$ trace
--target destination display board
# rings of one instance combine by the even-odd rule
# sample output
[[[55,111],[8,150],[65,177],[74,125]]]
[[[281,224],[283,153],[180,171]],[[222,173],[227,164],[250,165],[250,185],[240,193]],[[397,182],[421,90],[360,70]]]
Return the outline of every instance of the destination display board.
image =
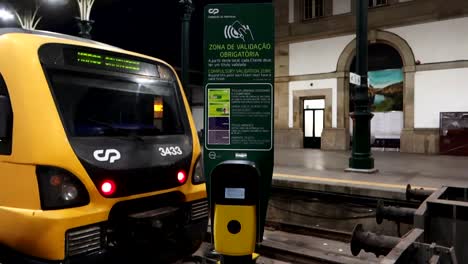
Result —
[[[148,76],[159,77],[158,67],[154,64],[149,63],[129,58],[123,57],[122,54],[117,54],[91,49],[87,50],[78,48],[64,48],[64,59],[67,64],[77,66],[112,71]]]
[[[204,104],[204,168],[207,179],[207,189],[211,188],[211,173],[218,165],[233,161],[246,162],[252,163],[259,172],[258,183],[259,188],[258,192],[259,202],[258,214],[259,232],[257,238],[261,241],[268,202],[273,169],[274,71],[274,12],[272,3],[260,3],[256,4],[222,4],[206,5],[204,12]],[[244,193],[245,189],[234,186],[225,190],[225,198],[241,202],[245,197]],[[209,190],[210,205],[211,200]]]

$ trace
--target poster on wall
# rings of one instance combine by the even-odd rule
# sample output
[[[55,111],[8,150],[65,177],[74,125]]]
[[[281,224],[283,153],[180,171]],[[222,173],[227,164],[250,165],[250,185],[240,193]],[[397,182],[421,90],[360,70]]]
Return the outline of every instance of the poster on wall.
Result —
[[[374,113],[374,117],[371,122],[371,134],[374,138],[373,147],[388,148],[398,149],[400,144],[400,134],[403,127],[403,73],[402,69],[388,69],[384,70],[374,71],[369,72],[369,97],[373,103],[370,110]]]
[[[371,133],[372,147],[381,148],[385,150],[394,149],[398,149],[400,144],[400,135],[403,128],[404,117],[403,112],[403,87],[404,74],[402,69],[388,69],[368,72],[369,84],[369,98],[371,102],[371,110],[375,116],[371,120]]]
[[[387,70],[371,71],[368,73],[369,77],[369,96],[373,103],[371,107],[371,112],[376,112],[403,111],[403,69],[385,69]]]

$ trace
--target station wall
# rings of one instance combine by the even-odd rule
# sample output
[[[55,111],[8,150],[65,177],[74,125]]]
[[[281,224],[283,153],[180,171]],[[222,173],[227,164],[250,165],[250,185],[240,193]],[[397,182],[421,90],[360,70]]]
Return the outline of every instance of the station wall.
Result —
[[[289,12],[288,19],[289,17],[288,21],[289,23],[293,23],[295,19],[294,14],[295,9],[294,8],[294,1],[296,0],[289,0],[289,9],[288,7]]]
[[[423,64],[443,62],[464,60],[468,60],[468,17],[453,19],[401,27],[387,29],[385,30],[396,34],[407,41],[407,42],[412,49],[416,60],[419,60]]]
[[[289,49],[289,75],[292,76],[296,75],[315,74],[332,72],[336,71],[337,62],[341,53],[348,43],[354,39],[354,35],[344,36],[324,39],[309,41],[294,43],[290,44]]]
[[[204,126],[204,107],[202,106],[193,106],[192,109],[192,114],[196,127],[197,131],[200,131]]]
[[[333,0],[333,15],[337,15],[351,12],[351,0]]]
[[[385,30],[396,34],[408,42],[417,60],[423,64],[464,60],[468,60],[468,17],[453,19],[415,25],[385,29]],[[289,47],[290,52],[289,61],[289,76],[297,75],[314,74],[333,72],[336,71],[337,61],[341,53],[348,43],[354,39],[355,35],[343,36],[295,43],[291,43]]]
[[[468,80],[468,68],[461,68],[459,69],[438,70],[430,71],[416,72],[415,77],[415,128],[439,128],[439,112],[445,112],[468,111]]]
[[[332,127],[335,128],[337,127],[337,80],[335,77],[330,79],[325,79],[309,81],[297,81],[289,82],[289,127],[292,128],[293,126],[293,91],[298,90],[322,89],[332,89]],[[311,83],[313,84],[311,87]]]
[[[468,17],[460,18],[386,29],[386,31],[396,34],[407,42],[415,56],[415,60],[419,60],[421,64],[434,66],[436,69],[438,63],[462,61],[468,60]],[[439,124],[439,111],[468,111],[468,103],[463,98],[468,98],[468,79],[460,78],[468,75],[468,68],[456,69],[438,70],[419,72],[415,73],[414,128],[437,128]],[[290,76],[305,75],[316,75],[309,81],[297,81],[289,83],[289,127],[293,127],[293,102],[292,93],[293,89],[316,89],[329,88],[333,89],[333,127],[336,127],[337,116],[336,79],[330,79],[314,80],[322,74],[336,72],[337,61],[344,48],[354,39],[355,34],[337,37],[293,43],[289,44],[289,72]],[[313,80],[314,86],[309,86]]]

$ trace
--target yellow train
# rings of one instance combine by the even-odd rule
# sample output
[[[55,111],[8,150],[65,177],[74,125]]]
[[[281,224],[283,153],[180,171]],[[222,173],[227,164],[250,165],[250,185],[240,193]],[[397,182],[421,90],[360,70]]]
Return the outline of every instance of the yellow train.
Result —
[[[0,29],[0,259],[5,256],[43,262],[65,262],[86,261],[102,257],[109,251],[122,252],[129,249],[164,256],[172,252],[177,256],[189,255],[200,244],[206,231],[208,216],[205,181],[200,162],[200,146],[188,104],[174,69],[164,61],[93,41],[55,33],[17,29]]]

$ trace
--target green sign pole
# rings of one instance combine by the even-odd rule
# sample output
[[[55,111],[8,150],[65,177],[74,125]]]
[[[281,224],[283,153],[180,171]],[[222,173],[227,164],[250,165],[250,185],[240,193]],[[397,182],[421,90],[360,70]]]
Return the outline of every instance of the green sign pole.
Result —
[[[259,189],[258,227],[257,242],[261,241],[270,192],[273,168],[273,160],[274,80],[274,12],[272,4],[217,4],[205,6],[204,35],[204,78],[205,96],[204,127],[205,131],[204,142],[204,164],[211,206],[211,173],[216,166],[225,161],[240,160],[252,162],[260,173],[258,185]]]

